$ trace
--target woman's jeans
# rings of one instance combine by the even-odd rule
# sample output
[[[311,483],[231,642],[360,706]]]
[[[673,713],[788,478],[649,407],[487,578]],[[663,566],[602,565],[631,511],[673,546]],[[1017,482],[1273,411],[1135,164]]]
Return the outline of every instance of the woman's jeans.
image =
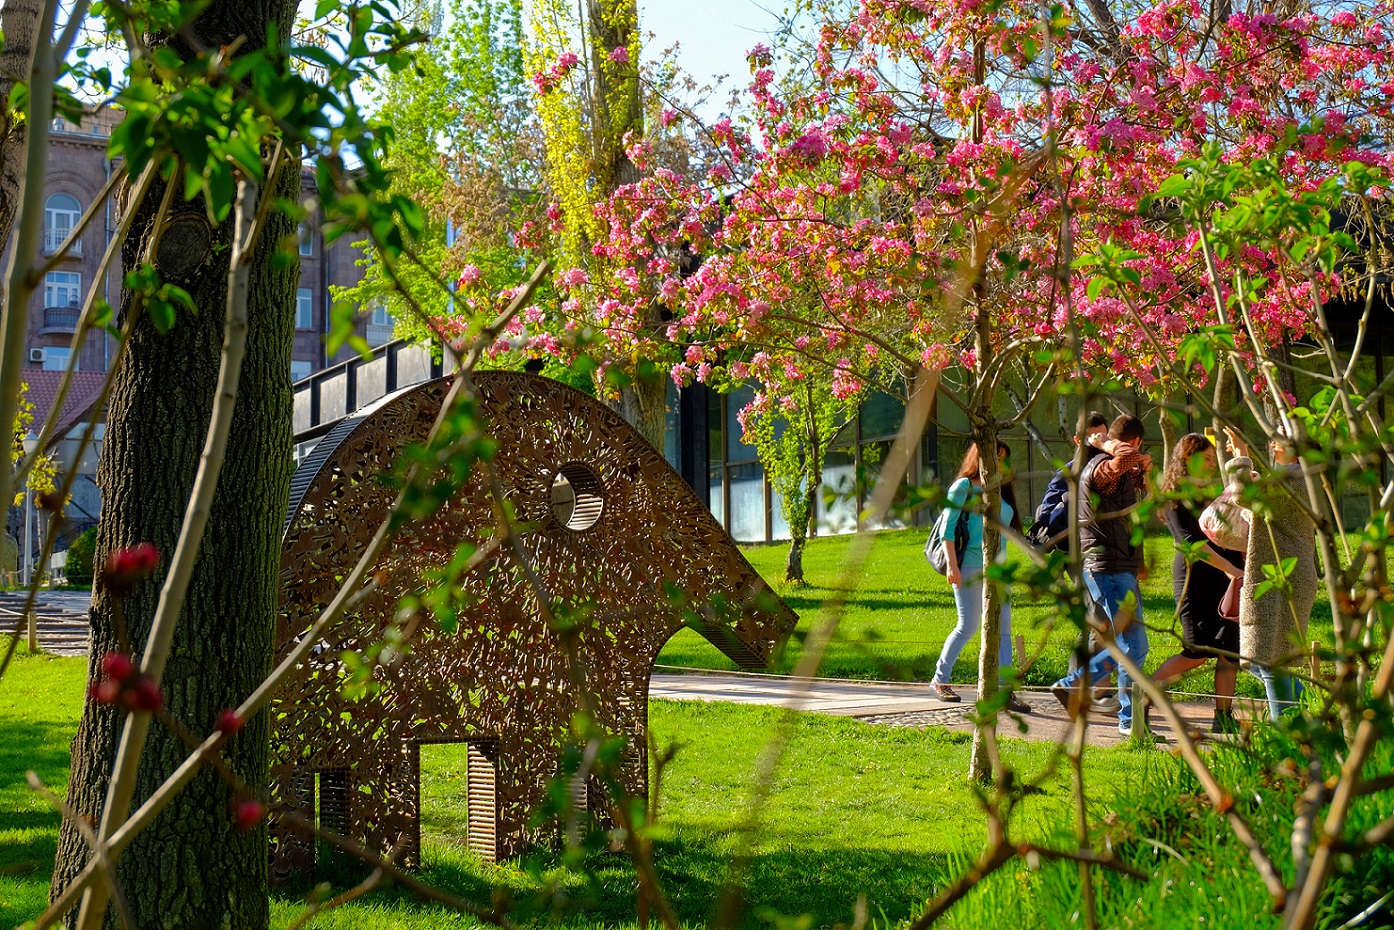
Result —
[[[961,567],[963,582],[953,590],[957,614],[957,623],[944,644],[937,665],[933,681],[937,683],[948,683],[955,664],[963,648],[978,632],[981,622],[984,587],[982,562],[966,559]],[[1012,648],[1010,592],[1004,588],[1000,624],[999,669],[1011,667],[1013,661]]]
[[[1123,653],[1142,667],[1149,648],[1146,629],[1142,621],[1142,600],[1137,575],[1133,573],[1103,573],[1084,571],[1085,587],[1096,605],[1100,607],[1113,627],[1116,640]],[[1130,729],[1132,719],[1131,678],[1107,650],[1100,650],[1087,665],[1077,669],[1056,683],[1056,687],[1073,688],[1086,671],[1090,674],[1090,687],[1094,686],[1116,669],[1118,673],[1118,695],[1120,706],[1118,721],[1121,729]],[[1119,633],[1116,622],[1130,593],[1133,599],[1133,622]]]
[[[1300,698],[1303,691],[1302,683],[1281,667],[1269,668],[1252,663],[1249,670],[1263,683],[1268,701],[1271,720],[1277,721],[1286,707],[1294,705]]]

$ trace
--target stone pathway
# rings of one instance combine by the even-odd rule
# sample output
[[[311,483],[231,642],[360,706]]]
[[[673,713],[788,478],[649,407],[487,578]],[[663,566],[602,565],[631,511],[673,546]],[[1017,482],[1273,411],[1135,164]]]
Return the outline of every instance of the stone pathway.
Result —
[[[792,678],[734,673],[684,673],[656,672],[651,678],[650,697],[671,700],[697,700],[790,707],[794,709],[855,718],[878,725],[915,727],[942,726],[952,730],[971,731],[970,715],[977,694],[973,687],[954,685],[963,700],[958,705],[938,700],[926,684],[817,680],[808,688]],[[1016,716],[1027,728],[1023,734],[1003,716],[999,732],[1005,737],[1057,742],[1072,737],[1072,724],[1060,702],[1042,688],[1019,695],[1033,709],[1030,714]],[[1213,716],[1213,698],[1177,702],[1176,707],[1191,732],[1208,732]],[[1093,745],[1115,745],[1122,741],[1114,715],[1090,715],[1086,739]],[[1153,733],[1164,739],[1175,740],[1171,726],[1154,710],[1152,714]]]
[[[88,617],[91,595],[85,591],[45,591],[38,594],[35,603],[38,639],[42,649],[59,655],[78,656],[86,654],[90,630]],[[18,627],[21,636],[27,635],[27,625],[23,613],[26,596],[24,592],[0,592],[0,633],[8,634]]]

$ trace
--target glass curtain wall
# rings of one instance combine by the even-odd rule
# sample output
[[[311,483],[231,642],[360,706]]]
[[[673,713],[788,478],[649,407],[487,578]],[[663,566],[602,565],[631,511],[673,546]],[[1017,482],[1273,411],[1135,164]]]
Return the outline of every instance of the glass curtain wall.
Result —
[[[789,538],[789,529],[781,511],[779,496],[771,487],[755,447],[743,442],[738,413],[753,397],[753,388],[744,387],[727,395],[711,394],[708,479],[712,511],[737,542],[769,542]],[[859,513],[869,504],[870,490],[904,417],[904,403],[890,394],[878,394],[866,402],[858,416],[843,426],[837,441],[826,457],[821,491],[816,507],[817,532],[824,534],[855,531]],[[901,527],[916,517],[897,511],[885,525]],[[911,474],[922,471],[923,450],[919,450]]]

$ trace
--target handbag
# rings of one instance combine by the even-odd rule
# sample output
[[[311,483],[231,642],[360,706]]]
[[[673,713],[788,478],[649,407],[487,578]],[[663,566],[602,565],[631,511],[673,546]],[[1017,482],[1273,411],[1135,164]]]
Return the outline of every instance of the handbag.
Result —
[[[963,510],[949,507],[942,510],[936,520],[924,549],[925,555],[931,567],[940,575],[947,575],[948,562],[946,549],[944,545],[944,532],[951,514],[957,514],[953,532],[957,563],[961,568],[968,543],[967,513]]]
[[[1220,617],[1229,621],[1237,622],[1239,618],[1241,595],[1243,583],[1243,578],[1230,578],[1228,586],[1224,593],[1219,604],[1218,611]]]
[[[1198,521],[1202,530],[1212,543],[1225,549],[1242,552],[1246,550],[1249,531],[1250,517],[1249,512],[1237,504],[1235,488],[1227,488],[1219,497],[1205,508]]]

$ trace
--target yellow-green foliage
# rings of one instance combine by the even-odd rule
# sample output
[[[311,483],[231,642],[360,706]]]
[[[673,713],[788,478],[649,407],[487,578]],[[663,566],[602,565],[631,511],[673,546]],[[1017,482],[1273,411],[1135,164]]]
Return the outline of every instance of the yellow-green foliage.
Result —
[[[34,405],[28,401],[25,395],[28,389],[27,384],[22,382],[20,388],[20,394],[16,416],[12,433],[12,445],[11,464],[17,464],[24,456],[23,441],[34,419]],[[36,459],[26,478],[26,486],[36,493],[52,492],[56,487],[56,464],[50,455],[40,455]],[[12,502],[16,505],[22,505],[24,498],[24,491],[19,491]]]
[[[594,199],[613,189],[615,154],[623,151],[625,133],[633,128],[627,104],[636,92],[638,55],[637,14],[633,0],[604,0],[600,5],[602,22],[585,30],[567,0],[539,0],[533,5],[531,41],[525,51],[526,68],[530,74],[549,73],[562,54],[573,49],[576,37],[583,35],[589,53],[559,85],[536,95],[536,107],[543,126],[548,154],[548,176],[566,228],[560,234],[558,266],[594,266],[587,243],[603,240],[607,230],[591,209]],[[626,46],[628,61],[613,61],[597,34],[601,30],[633,37]],[[601,87],[608,88],[603,101],[594,100]]]

